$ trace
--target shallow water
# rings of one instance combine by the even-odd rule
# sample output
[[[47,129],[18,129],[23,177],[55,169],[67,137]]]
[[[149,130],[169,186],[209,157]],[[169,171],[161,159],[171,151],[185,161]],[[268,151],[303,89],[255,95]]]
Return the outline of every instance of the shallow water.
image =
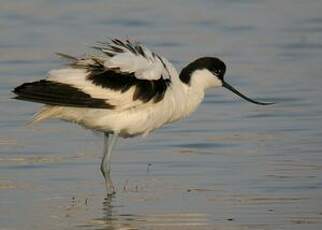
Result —
[[[246,1],[145,1],[141,0],[129,1],[51,1],[28,0],[24,1],[1,0],[0,8],[0,229],[176,229],[180,226],[189,229],[321,229],[322,225],[322,89],[322,15],[322,4],[320,0]],[[58,121],[50,121],[39,126],[27,127],[26,123],[40,105],[12,100],[10,90],[16,85],[44,77],[49,69],[61,66],[63,62],[55,56],[55,51],[81,55],[97,40],[102,40],[106,37],[128,37],[141,41],[176,64],[179,69],[194,58],[208,55],[221,57],[228,65],[226,80],[250,96],[263,100],[276,101],[277,105],[262,107],[243,102],[224,89],[210,90],[204,102],[196,112],[186,120],[164,127],[148,137],[122,140],[114,151],[112,173],[118,192],[112,199],[105,199],[103,180],[98,169],[101,153],[102,137],[73,125]]]

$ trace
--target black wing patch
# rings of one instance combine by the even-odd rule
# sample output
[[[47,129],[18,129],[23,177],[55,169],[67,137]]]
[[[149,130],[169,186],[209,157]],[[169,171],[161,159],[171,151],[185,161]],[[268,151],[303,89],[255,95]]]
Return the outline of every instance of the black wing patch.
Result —
[[[45,80],[41,80],[35,82],[25,83],[15,88],[13,91],[16,95],[15,99],[35,102],[42,103],[50,105],[54,105],[75,107],[96,108],[113,109],[115,106],[108,104],[105,100],[101,99],[92,98],[89,94],[85,93],[78,89],[69,85],[61,83],[50,81]]]
[[[145,103],[152,100],[156,103],[162,100],[168,87],[171,82],[171,80],[162,76],[157,80],[148,80],[136,78],[134,73],[121,72],[119,68],[107,68],[104,65],[104,60],[98,59],[100,58],[90,57],[89,59],[75,58],[69,55],[59,53],[58,55],[70,60],[71,60],[70,66],[74,68],[82,68],[87,70],[88,72],[87,80],[91,81],[96,85],[105,88],[117,91],[125,92],[132,87],[135,87],[135,91],[133,95],[133,100],[140,100]],[[136,42],[132,42],[128,40],[124,41],[117,39],[113,39],[108,42],[97,42],[93,48],[97,49],[110,57],[112,57],[120,53],[123,53],[128,51],[136,55],[140,55],[147,59],[148,59],[147,55],[141,45]],[[168,73],[170,75],[166,65],[160,56],[152,52],[151,51],[153,58],[158,58]]]
[[[91,81],[96,85],[113,90],[118,91],[125,92],[131,88],[131,87],[135,87],[134,95],[133,96],[133,100],[140,100],[145,103],[153,99],[153,102],[156,103],[162,100],[168,87],[170,83],[170,80],[161,78],[157,80],[151,80],[137,79],[133,73],[122,73],[116,69],[111,70],[99,71],[92,71],[86,78]]]

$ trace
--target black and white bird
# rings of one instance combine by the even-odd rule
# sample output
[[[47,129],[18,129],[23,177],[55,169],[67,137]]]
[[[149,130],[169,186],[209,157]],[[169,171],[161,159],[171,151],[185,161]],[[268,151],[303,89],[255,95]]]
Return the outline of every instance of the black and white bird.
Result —
[[[12,91],[17,95],[15,99],[41,103],[45,106],[34,116],[32,122],[38,122],[50,118],[56,118],[76,123],[86,128],[104,133],[104,152],[100,168],[104,177],[108,194],[113,194],[115,190],[110,176],[111,166],[111,154],[118,137],[124,138],[145,135],[167,123],[171,123],[184,118],[191,114],[201,103],[207,89],[215,87],[225,87],[246,100],[255,104],[266,105],[273,103],[255,101],[243,95],[224,80],[226,66],[223,61],[215,57],[201,57],[190,63],[178,74],[173,65],[165,58],[151,51],[138,42],[116,39],[112,39],[105,42],[97,42],[94,48],[100,52],[94,54],[78,58],[63,54],[58,54],[71,62],[63,68],[49,71],[46,79],[20,85]]]

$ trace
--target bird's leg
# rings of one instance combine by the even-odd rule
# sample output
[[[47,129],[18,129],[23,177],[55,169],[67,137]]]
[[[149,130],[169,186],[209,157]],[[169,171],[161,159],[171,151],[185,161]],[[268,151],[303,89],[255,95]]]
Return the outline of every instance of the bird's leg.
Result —
[[[115,193],[115,189],[113,183],[111,179],[110,170],[111,172],[111,156],[113,148],[117,140],[118,136],[117,134],[113,133],[114,134],[105,133],[104,136],[104,146],[103,157],[101,163],[100,169],[104,177],[105,181],[106,188],[108,196],[109,195],[111,195]]]

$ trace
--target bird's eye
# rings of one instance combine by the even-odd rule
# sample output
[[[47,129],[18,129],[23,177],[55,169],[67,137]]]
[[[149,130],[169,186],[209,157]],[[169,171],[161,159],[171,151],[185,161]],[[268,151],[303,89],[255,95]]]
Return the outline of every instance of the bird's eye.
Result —
[[[212,72],[217,75],[220,74],[221,71],[217,69]]]

